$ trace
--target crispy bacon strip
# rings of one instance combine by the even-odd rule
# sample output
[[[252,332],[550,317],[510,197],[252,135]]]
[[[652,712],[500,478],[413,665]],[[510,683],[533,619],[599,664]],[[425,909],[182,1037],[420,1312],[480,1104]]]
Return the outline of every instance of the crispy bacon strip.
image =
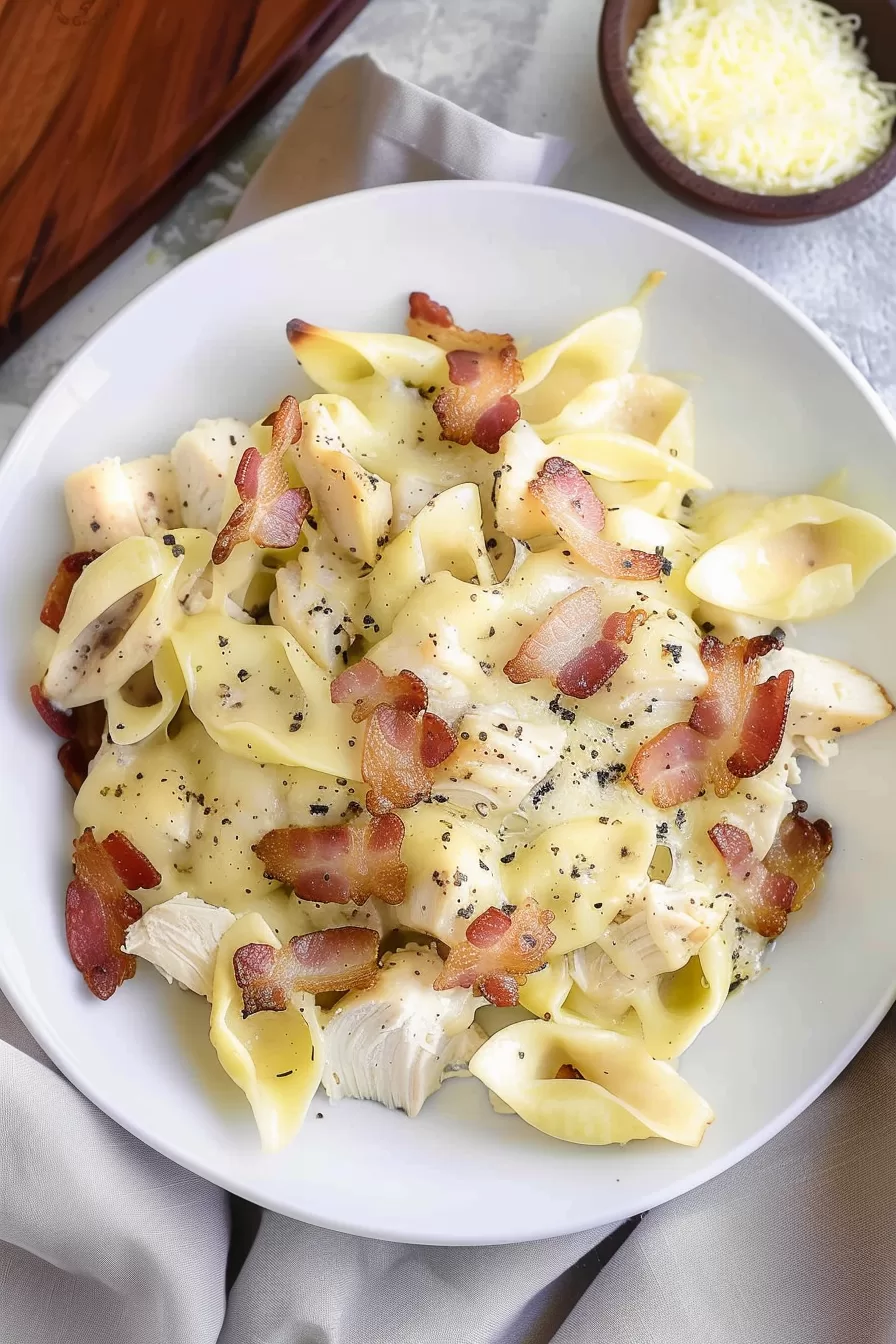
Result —
[[[473,443],[488,453],[498,453],[501,437],[520,419],[520,406],[511,394],[522,380],[523,374],[515,346],[511,343],[497,351],[452,350],[447,355],[450,383],[440,391],[433,404],[433,409],[442,429],[441,438],[459,444]]]
[[[356,724],[368,719],[379,704],[386,704],[413,714],[426,709],[428,701],[427,686],[417,675],[408,670],[403,670],[392,676],[387,676],[372,660],[365,658],[342,672],[332,681],[330,689],[331,700],[334,704],[355,701],[352,718]]]
[[[291,884],[298,899],[324,903],[354,903],[360,906],[373,896],[390,905],[398,905],[405,899],[408,871],[400,856],[405,827],[399,817],[393,814],[374,817],[367,821],[324,827],[286,827],[269,832],[252,848],[264,865],[266,877]]]
[[[74,841],[73,854],[75,874],[67,889],[65,918],[67,940],[73,963],[82,974],[90,991],[101,1000],[107,1000],[123,981],[134,976],[136,968],[136,957],[121,951],[126,929],[143,915],[141,903],[128,891],[128,885],[156,886],[161,877],[147,858],[120,832],[115,832],[101,843],[97,843],[92,829],[88,828]]]
[[[551,457],[546,461],[529,488],[536,497],[547,519],[563,540],[584,560],[604,575],[616,579],[648,580],[659,578],[664,561],[660,555],[629,549],[600,538],[606,519],[604,506],[581,471],[571,462],[560,457]]]
[[[40,614],[40,621],[52,630],[58,632],[73,589],[77,580],[88,565],[101,554],[96,551],[84,551],[65,556],[60,562],[56,573],[47,591]]]
[[[456,325],[450,309],[434,301],[427,293],[416,291],[409,295],[409,315],[407,321],[408,334],[419,339],[427,340],[450,352],[461,350],[494,353],[514,344],[513,337],[507,333],[501,334],[484,332],[478,329],[466,330]]]
[[[638,608],[633,608],[626,612],[613,613],[605,620],[602,633],[605,639],[620,643],[630,644],[636,630],[648,620],[648,615],[645,610]]]
[[[516,654],[504,667],[504,673],[515,685],[545,676],[564,694],[581,699],[591,696],[606,683],[628,657],[616,641],[619,636],[629,643],[636,627],[648,618],[645,611],[633,611],[620,618],[618,614],[611,615],[601,626],[600,600],[592,588],[583,588],[565,598],[554,607],[536,631],[525,640]]]
[[[555,684],[562,693],[578,699],[588,698],[607,683],[628,657],[616,643],[602,639],[566,664],[557,676]]]
[[[261,1011],[284,1011],[292,995],[301,992],[314,994],[367,988],[375,982],[378,972],[378,936],[372,929],[344,926],[293,937],[285,947],[276,949],[266,944],[252,943],[238,948],[233,956],[234,975],[243,999],[243,1018]]]
[[[513,684],[523,684],[543,676],[554,682],[564,667],[595,643],[601,634],[601,606],[599,597],[591,587],[583,587],[557,603],[536,630],[524,640],[517,653],[504,667],[504,673]]]
[[[150,861],[130,840],[122,831],[113,831],[103,840],[102,845],[110,859],[118,877],[130,891],[141,889],[153,889],[161,884],[161,874]]]
[[[822,818],[810,823],[803,815],[808,805],[803,801],[796,801],[791,812],[782,822],[771,847],[764,860],[765,867],[771,874],[787,876],[797,884],[791,909],[799,909],[817,885],[824,865],[833,848],[833,836],[831,826]]]
[[[471,988],[497,1007],[515,1006],[518,1002],[518,991],[528,975],[543,968],[547,954],[556,938],[549,928],[554,914],[540,908],[534,900],[528,899],[509,916],[495,907],[488,908],[467,927],[465,941],[454,945],[434,984],[434,989]]]
[[[788,669],[756,686],[751,695],[740,727],[739,744],[725,765],[734,779],[753,777],[765,768],[774,758],[780,748],[783,739],[794,674]]]
[[[766,767],[775,757],[782,741],[793,678],[793,672],[788,670],[758,686],[761,656],[783,646],[783,634],[776,634],[752,639],[737,638],[726,644],[710,634],[700,644],[700,657],[709,675],[707,688],[694,704],[689,725],[716,744],[709,757],[708,780],[718,797],[725,797],[733,790],[739,778],[751,777]]]
[[[75,708],[71,713],[70,722],[72,729],[72,737],[63,743],[57,754],[65,778],[75,793],[79,792],[87,777],[89,764],[94,758],[102,745],[106,724],[106,711],[102,701]]]
[[[676,807],[697,797],[705,784],[709,750],[707,741],[688,724],[673,724],[663,730],[655,737],[643,745],[636,754],[628,771],[628,778],[639,793],[646,793],[656,808]]]
[[[75,728],[72,712],[58,707],[45,696],[39,684],[35,684],[30,687],[30,696],[33,705],[44,722],[54,734],[65,739],[70,739],[74,736]]]
[[[710,839],[724,860],[729,874],[739,884],[735,894],[739,919],[748,927],[768,938],[775,937],[783,931],[792,908],[797,886],[795,881],[783,874],[772,874],[761,861],[754,856],[750,837],[743,829],[727,823],[717,823],[708,833]]]
[[[376,815],[411,807],[430,798],[432,785],[431,771],[451,754],[457,746],[456,735],[444,720],[427,711],[417,716],[388,704],[380,704],[374,709],[367,726],[362,759],[362,778],[370,787],[366,800],[367,810]]]
[[[809,823],[801,816],[807,804],[797,801],[792,812],[783,822],[764,862],[755,857],[749,835],[742,829],[728,823],[718,823],[709,832],[709,837],[724,860],[729,874],[738,884],[735,893],[739,919],[750,928],[768,938],[777,937],[786,926],[788,913],[799,908],[814,888],[833,846],[832,831],[826,820]]]
[[[31,702],[46,724],[56,735],[65,739],[57,754],[66,779],[77,794],[87,777],[88,766],[101,746],[106,722],[105,708],[102,702],[81,706],[69,711],[59,708],[44,695],[39,685],[35,684],[30,687]]]
[[[306,487],[291,488],[283,460],[287,448],[300,440],[303,426],[298,401],[288,395],[282,402],[272,421],[271,450],[264,457],[253,445],[245,451],[237,468],[235,480],[240,502],[218,535],[212,553],[213,564],[220,565],[227,559],[237,544],[250,540],[260,547],[283,549],[296,545],[303,524],[311,507],[311,497]]]
[[[775,757],[783,739],[794,674],[789,669],[757,685],[760,673],[759,658],[783,645],[783,635],[777,633],[752,639],[737,638],[726,644],[709,635],[700,644],[700,657],[709,675],[707,687],[694,704],[688,724],[673,725],[640,747],[629,770],[629,778],[638,792],[647,793],[656,807],[672,807],[696,798],[703,789],[711,786],[717,797],[728,797],[740,779],[752,777],[768,766]]]

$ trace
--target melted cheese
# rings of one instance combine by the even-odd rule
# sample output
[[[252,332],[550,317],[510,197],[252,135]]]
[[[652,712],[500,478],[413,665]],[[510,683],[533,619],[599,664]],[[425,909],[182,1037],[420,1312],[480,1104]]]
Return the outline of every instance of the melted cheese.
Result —
[[[676,157],[700,174],[737,189],[760,194],[796,194],[827,188],[854,176],[887,150],[896,113],[896,87],[879,82],[857,40],[858,20],[816,0],[661,0],[659,11],[639,32],[629,53],[630,79],[637,107],[653,132]]]

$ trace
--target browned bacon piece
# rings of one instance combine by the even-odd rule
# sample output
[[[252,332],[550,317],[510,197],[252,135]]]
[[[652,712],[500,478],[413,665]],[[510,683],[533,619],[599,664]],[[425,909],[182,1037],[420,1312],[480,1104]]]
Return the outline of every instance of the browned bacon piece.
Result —
[[[766,859],[761,861],[755,857],[749,835],[742,829],[728,823],[718,823],[709,832],[709,837],[723,858],[729,875],[737,884],[734,892],[739,920],[768,939],[777,936],[785,929],[789,912],[799,908],[816,885],[833,845],[832,831],[825,820],[809,823],[801,816],[807,804],[797,801],[791,814],[783,821]]]
[[[417,716],[388,704],[378,704],[368,721],[362,757],[362,778],[370,787],[366,800],[367,810],[377,815],[411,807],[430,798],[432,786],[432,770],[451,755],[457,744],[456,734],[443,719],[427,711]]]
[[[716,744],[711,754],[708,778],[718,797],[728,796],[739,778],[751,777],[763,769],[774,759],[783,738],[793,676],[789,669],[759,686],[760,657],[783,646],[783,634],[776,634],[752,639],[737,638],[726,644],[712,635],[705,637],[700,646],[700,657],[709,675],[707,688],[694,704],[689,724],[699,733]]]
[[[495,351],[452,350],[447,355],[449,384],[442,388],[432,406],[442,430],[441,438],[459,444],[473,443],[490,454],[498,453],[501,438],[520,418],[520,406],[511,394],[522,380],[522,370],[514,344]]]
[[[398,816],[392,814],[341,825],[317,827],[286,827],[267,832],[252,849],[264,865],[266,876],[290,884],[299,899],[317,902],[363,905],[371,896],[393,906],[405,900],[408,870],[400,858],[405,826]]]
[[[94,758],[102,745],[106,724],[106,712],[104,703],[100,701],[77,707],[71,713],[70,720],[72,735],[59,749],[57,756],[67,782],[76,794],[87,778],[89,764]]]
[[[688,724],[672,725],[642,746],[630,766],[629,779],[639,792],[646,793],[656,807],[676,806],[696,798],[703,789],[711,786],[718,797],[727,797],[741,778],[751,777],[767,767],[775,757],[783,739],[794,673],[788,669],[758,685],[760,657],[783,644],[783,636],[778,633],[753,639],[737,638],[727,644],[709,635],[700,644],[700,657],[709,675],[707,687],[695,701]]]
[[[33,705],[44,722],[54,734],[68,740],[74,736],[75,728],[72,712],[60,708],[45,696],[39,684],[35,684],[30,687],[30,697]]]
[[[371,660],[364,658],[339,674],[330,685],[331,701],[335,704],[354,701],[352,719],[357,724],[368,718],[379,704],[388,704],[397,709],[415,714],[427,707],[428,695],[425,683],[414,672],[403,670],[389,677]]]
[[[407,321],[408,334],[419,339],[428,340],[448,352],[462,350],[486,353],[496,353],[514,344],[513,337],[507,333],[501,334],[484,332],[480,330],[466,330],[456,325],[450,309],[434,301],[427,293],[416,291],[409,295],[409,315]]]
[[[293,937],[286,946],[276,949],[267,944],[251,943],[238,948],[233,955],[233,965],[236,982],[242,992],[244,1018],[262,1011],[284,1011],[293,995],[301,992],[315,994],[367,988],[376,981],[379,939],[373,930],[348,925]]]
[[[560,536],[580,558],[606,576],[616,579],[648,580],[658,578],[662,571],[663,561],[661,556],[631,549],[606,541],[599,535],[604,528],[606,515],[603,503],[594,492],[582,472],[571,462],[560,457],[551,457],[546,461],[529,488],[536,497],[547,519]]]
[[[303,420],[295,397],[287,396],[273,417],[271,450],[264,456],[253,446],[245,450],[237,468],[235,480],[240,502],[218,535],[212,553],[213,564],[220,565],[227,559],[237,544],[250,540],[260,547],[283,549],[296,545],[303,524],[311,507],[311,496],[305,487],[291,488],[283,459],[287,448],[301,439]]]
[[[56,735],[65,739],[57,754],[66,779],[77,794],[87,777],[89,764],[101,746],[106,722],[105,707],[101,701],[69,710],[61,709],[47,698],[39,685],[35,684],[29,689],[32,703],[44,722]]]
[[[470,923],[466,931],[465,941],[454,945],[434,984],[436,990],[471,988],[497,1007],[509,1007],[518,1004],[520,986],[525,983],[527,975],[542,969],[555,938],[548,928],[553,919],[552,913],[540,908],[535,900],[527,899],[510,916],[495,907],[490,907]]]
[[[67,940],[72,960],[92,993],[101,1000],[108,999],[123,981],[135,975],[136,963],[134,956],[121,951],[126,929],[142,915],[142,906],[127,888],[157,886],[161,880],[159,873],[144,855],[120,832],[114,832],[101,843],[97,843],[92,829],[86,829],[74,842],[73,857],[75,874],[67,889],[65,918]]]
[[[605,620],[603,628],[603,637],[614,642],[630,644],[637,628],[646,623],[648,616],[645,610],[638,608],[633,608],[626,612],[613,613]]]
[[[628,612],[624,617],[614,614],[601,624],[601,602],[593,589],[583,588],[563,599],[552,609],[539,627],[523,643],[517,653],[504,667],[504,674],[516,685],[541,677],[547,678],[564,694],[581,699],[591,696],[606,683],[626,660],[627,654],[619,647],[618,637],[629,643],[635,628],[648,618],[645,611]]]
[[[84,551],[65,556],[60,562],[56,573],[47,591],[40,614],[40,621],[52,630],[58,632],[74,586],[86,567],[100,556],[100,551]]]
[[[796,883],[792,909],[799,909],[814,889],[821,875],[825,863],[833,848],[833,836],[831,826],[822,818],[810,823],[803,815],[808,805],[802,800],[795,802],[791,812],[782,822],[770,849],[764,860],[765,867],[773,874],[786,876]]]
[[[629,769],[628,778],[639,793],[646,793],[655,807],[666,808],[680,805],[697,797],[705,785],[709,750],[708,742],[688,724],[672,724],[640,748]]]

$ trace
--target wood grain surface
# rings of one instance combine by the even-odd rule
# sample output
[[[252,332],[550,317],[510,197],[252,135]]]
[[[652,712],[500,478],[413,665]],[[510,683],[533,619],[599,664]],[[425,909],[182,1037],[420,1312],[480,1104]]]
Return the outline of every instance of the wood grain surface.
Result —
[[[131,242],[215,162],[230,141],[247,129],[327,47],[367,0],[0,0],[0,360]]]

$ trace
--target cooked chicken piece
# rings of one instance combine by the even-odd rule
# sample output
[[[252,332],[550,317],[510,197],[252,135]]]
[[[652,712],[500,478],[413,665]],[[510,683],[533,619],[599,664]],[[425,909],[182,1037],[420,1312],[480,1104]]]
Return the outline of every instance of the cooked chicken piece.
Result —
[[[109,458],[73,474],[65,481],[64,492],[75,551],[86,550],[105,551],[128,537],[146,535],[183,525],[177,484],[168,455],[154,455],[122,464],[119,458]]]
[[[235,916],[229,911],[183,893],[147,910],[142,917],[126,930],[124,950],[148,961],[168,980],[211,1000],[213,978],[218,945],[224,934],[234,922]]]
[[[156,454],[123,464],[122,470],[127,481],[143,532],[147,535],[183,526],[178,485],[170,454]]]
[[[501,816],[518,807],[531,788],[547,775],[558,761],[566,739],[566,731],[559,723],[525,723],[498,708],[492,711],[466,714],[457,726],[458,746],[433,773],[433,792],[457,806],[475,810],[483,817]]]
[[[613,922],[597,941],[620,972],[633,980],[644,982],[657,975],[681,969],[720,926],[729,906],[723,903],[711,904],[711,889],[695,881],[678,890],[658,882],[650,882],[642,896],[621,918]]]
[[[317,532],[307,529],[303,535],[306,542],[299,557],[277,571],[276,588],[270,603],[271,619],[290,633],[310,657],[324,670],[333,671],[343,666],[345,653],[358,633],[369,594],[367,582],[358,573],[360,566],[338,552],[331,536],[323,532],[321,525]]]
[[[572,979],[592,1001],[615,1013],[623,1012],[629,997],[659,975],[680,970],[720,927],[729,909],[729,901],[710,903],[711,891],[705,885],[694,882],[677,889],[652,881],[629,910],[615,920],[595,942],[575,952],[572,958]]]
[[[253,443],[251,431],[243,421],[227,417],[212,419],[200,419],[193,428],[180,436],[171,453],[171,459],[176,477],[184,525],[217,532],[222,521],[221,517],[225,496],[243,454]]]
[[[414,1117],[427,1098],[438,1089],[447,1073],[462,1070],[486,1037],[473,1022],[476,1005],[471,989],[436,991],[431,987],[443,964],[434,949],[422,946],[409,946],[386,956],[377,982],[370,989],[346,993],[328,1015],[323,1035],[325,1051],[323,1085],[332,1101],[347,1097],[373,1100]]]
[[[143,535],[143,528],[128,478],[118,458],[110,458],[68,476],[64,486],[64,496],[72,534],[74,551],[106,551],[127,537]]]
[[[361,467],[347,450],[326,407],[307,402],[309,417],[297,450],[299,471],[312,496],[314,502],[340,545],[360,561],[373,565],[387,543],[393,510],[392,493],[389,482]]]
[[[775,675],[788,668],[794,671],[794,679],[787,719],[787,731],[797,751],[823,761],[832,754],[818,745],[829,739],[835,742],[842,736],[886,718],[894,709],[884,690],[869,676],[841,662],[785,646],[782,650],[767,654],[762,661],[763,677]]]

